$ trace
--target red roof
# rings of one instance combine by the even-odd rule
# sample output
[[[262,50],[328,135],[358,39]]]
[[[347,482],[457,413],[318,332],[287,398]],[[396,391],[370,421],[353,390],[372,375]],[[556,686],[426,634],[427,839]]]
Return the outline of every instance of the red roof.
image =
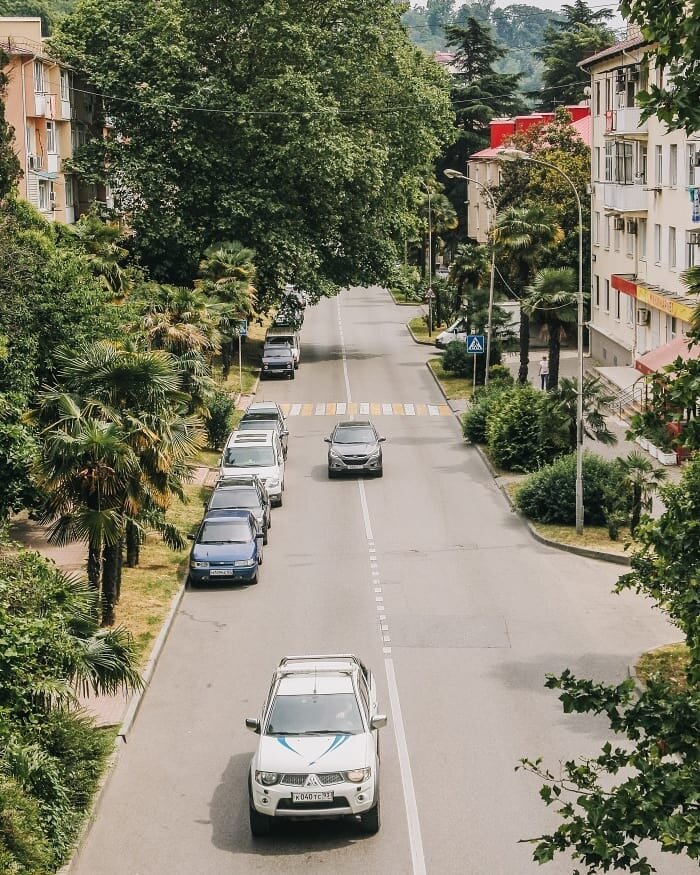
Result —
[[[688,345],[689,341],[686,336],[681,335],[668,343],[654,349],[637,358],[635,364],[636,368],[644,374],[657,372],[673,362],[680,356],[684,361],[700,359],[700,345],[695,345],[689,349]]]

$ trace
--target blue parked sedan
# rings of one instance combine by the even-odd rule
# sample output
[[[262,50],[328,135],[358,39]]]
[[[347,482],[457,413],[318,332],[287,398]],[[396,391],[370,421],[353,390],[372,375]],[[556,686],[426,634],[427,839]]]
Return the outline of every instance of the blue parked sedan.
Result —
[[[188,579],[188,584],[240,581],[255,585],[258,581],[258,569],[263,560],[262,534],[258,534],[258,528],[253,514],[248,510],[221,509],[208,511],[196,536],[191,536],[194,542],[191,550]]]

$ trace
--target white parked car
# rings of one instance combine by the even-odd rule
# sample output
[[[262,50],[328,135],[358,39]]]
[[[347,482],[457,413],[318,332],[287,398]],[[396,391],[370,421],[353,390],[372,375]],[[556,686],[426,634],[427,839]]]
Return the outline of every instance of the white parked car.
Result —
[[[464,319],[460,317],[445,330],[438,335],[435,340],[435,346],[439,348],[446,348],[448,344],[454,341],[466,342],[468,331],[468,327]]]
[[[251,763],[249,778],[249,804],[250,826],[253,836],[269,835],[274,818],[313,819],[347,817],[358,818],[362,829],[368,833],[376,833],[380,826],[378,729],[386,725],[386,716],[378,713],[375,683],[372,674],[355,655],[314,655],[283,658],[273,676],[260,719],[246,718],[246,726],[261,737]]]
[[[281,506],[283,502],[285,463],[283,450],[277,430],[260,430],[258,431],[235,431],[231,433],[224,448],[220,464],[220,477],[223,478],[251,474],[257,475],[265,487],[273,505]]]

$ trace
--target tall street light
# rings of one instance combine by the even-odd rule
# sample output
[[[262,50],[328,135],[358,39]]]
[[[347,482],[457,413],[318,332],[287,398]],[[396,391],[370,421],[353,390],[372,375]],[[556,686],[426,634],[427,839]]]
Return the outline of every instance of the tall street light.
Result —
[[[578,369],[578,384],[576,418],[577,439],[576,452],[576,532],[580,535],[583,531],[584,514],[583,495],[583,377],[584,373],[583,354],[584,301],[583,296],[583,229],[581,200],[575,184],[568,174],[552,163],[532,156],[523,150],[505,148],[499,154],[499,159],[511,161],[520,160],[540,165],[553,170],[565,179],[574,193],[578,210],[579,259],[578,280],[578,310],[577,323]]]
[[[427,294],[429,306],[429,337],[432,336],[433,323],[432,312],[432,303],[434,294],[432,288],[432,222],[431,199],[431,191],[430,186],[426,183],[422,182],[421,184],[427,193],[428,203],[428,289]]]
[[[484,385],[488,386],[492,335],[492,328],[494,293],[495,265],[495,242],[492,238],[491,245],[491,256],[490,279],[487,325],[486,362],[484,381]],[[490,233],[493,234],[497,211],[495,200],[491,191],[482,183],[454,169],[444,169],[444,176],[453,179],[460,179],[476,185],[488,196],[490,209],[494,212],[490,225]]]

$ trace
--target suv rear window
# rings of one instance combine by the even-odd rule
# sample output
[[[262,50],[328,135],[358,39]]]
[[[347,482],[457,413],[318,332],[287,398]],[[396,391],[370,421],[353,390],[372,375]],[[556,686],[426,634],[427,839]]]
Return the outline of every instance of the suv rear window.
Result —
[[[226,449],[224,455],[224,465],[228,467],[261,467],[272,466],[276,464],[275,454],[272,447],[266,446],[233,446]]]

